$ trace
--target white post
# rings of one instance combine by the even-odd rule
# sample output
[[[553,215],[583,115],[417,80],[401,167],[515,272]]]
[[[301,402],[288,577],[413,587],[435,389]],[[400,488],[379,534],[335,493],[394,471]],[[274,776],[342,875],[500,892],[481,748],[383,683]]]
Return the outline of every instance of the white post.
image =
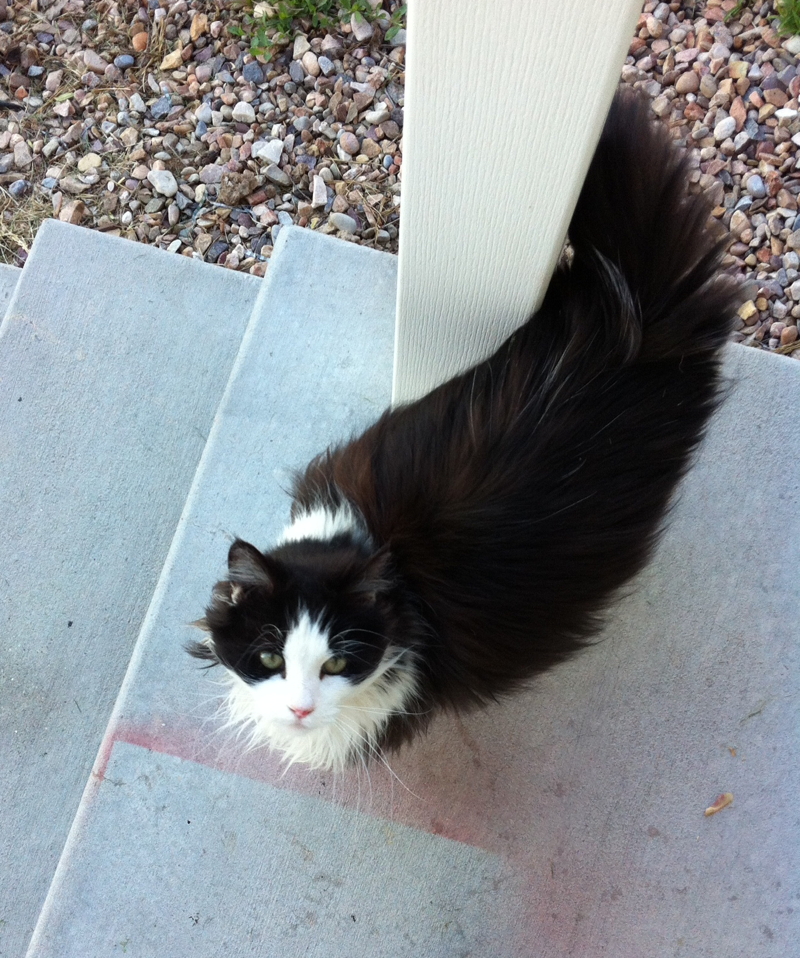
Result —
[[[393,401],[411,400],[493,351],[511,331],[525,321],[541,299],[563,243],[568,222],[618,80],[643,2],[638,0],[409,0],[402,203]]]

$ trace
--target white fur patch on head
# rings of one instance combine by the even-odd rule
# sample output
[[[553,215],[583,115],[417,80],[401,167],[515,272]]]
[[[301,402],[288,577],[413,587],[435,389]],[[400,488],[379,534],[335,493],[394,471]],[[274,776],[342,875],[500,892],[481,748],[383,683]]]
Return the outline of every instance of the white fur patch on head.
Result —
[[[251,746],[266,744],[283,752],[289,763],[299,762],[315,768],[340,770],[360,755],[367,757],[376,750],[376,743],[393,712],[405,709],[415,693],[416,683],[411,669],[392,670],[397,660],[396,653],[387,653],[375,671],[362,682],[354,684],[342,675],[322,675],[323,662],[337,653],[331,649],[327,633],[304,611],[286,637],[284,648],[285,672],[251,685],[226,669],[229,691],[225,704],[229,726],[240,726],[249,730]]]
[[[286,527],[278,540],[278,545],[304,539],[318,539],[328,541],[341,534],[363,534],[360,524],[350,506],[346,504],[334,510],[320,506],[298,515],[292,523]]]

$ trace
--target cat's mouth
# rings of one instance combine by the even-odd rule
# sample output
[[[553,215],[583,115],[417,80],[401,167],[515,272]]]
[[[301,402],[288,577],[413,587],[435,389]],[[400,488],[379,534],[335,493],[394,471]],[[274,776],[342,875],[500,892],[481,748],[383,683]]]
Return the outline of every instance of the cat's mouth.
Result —
[[[318,730],[325,725],[315,716],[304,716],[300,717],[296,716],[292,716],[287,722],[289,731],[305,733]]]

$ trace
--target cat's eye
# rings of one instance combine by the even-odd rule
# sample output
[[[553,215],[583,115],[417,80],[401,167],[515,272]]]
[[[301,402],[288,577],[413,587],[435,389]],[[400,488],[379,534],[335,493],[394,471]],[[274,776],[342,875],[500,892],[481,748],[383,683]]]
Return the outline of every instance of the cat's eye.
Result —
[[[345,669],[347,665],[347,659],[343,656],[334,656],[325,661],[322,666],[322,673],[329,675],[337,675],[342,673]]]
[[[284,664],[284,658],[280,653],[274,652],[262,651],[259,656],[262,665],[269,670],[276,670],[282,668]]]

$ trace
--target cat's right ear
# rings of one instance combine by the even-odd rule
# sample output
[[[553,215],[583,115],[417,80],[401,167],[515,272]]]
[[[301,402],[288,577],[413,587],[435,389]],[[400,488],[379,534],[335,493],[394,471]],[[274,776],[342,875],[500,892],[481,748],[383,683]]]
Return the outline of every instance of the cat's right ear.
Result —
[[[228,556],[228,568],[229,578],[234,587],[239,586],[255,586],[272,590],[277,586],[282,577],[282,571],[280,565],[270,557],[265,555],[252,545],[240,539],[236,539],[230,548]]]

